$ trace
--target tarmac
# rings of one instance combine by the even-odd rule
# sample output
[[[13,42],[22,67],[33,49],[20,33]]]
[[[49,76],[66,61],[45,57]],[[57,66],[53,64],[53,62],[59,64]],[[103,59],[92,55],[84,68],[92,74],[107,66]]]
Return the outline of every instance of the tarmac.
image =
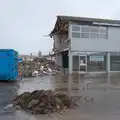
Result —
[[[11,83],[0,83],[0,119],[3,120],[74,120],[120,120],[120,76],[100,76],[96,77],[86,76],[80,76],[76,75],[72,76],[63,76],[59,75],[55,76],[50,76],[49,75],[41,77],[25,78],[19,82]],[[15,97],[17,95],[22,93],[26,91],[33,91],[37,89],[49,89],[53,90],[57,92],[62,92],[76,98],[77,104],[78,102],[79,107],[75,108],[72,108],[67,110],[63,113],[62,114],[56,113],[49,116],[47,115],[33,115],[29,114],[24,111],[20,110],[17,110],[12,107],[12,101]]]

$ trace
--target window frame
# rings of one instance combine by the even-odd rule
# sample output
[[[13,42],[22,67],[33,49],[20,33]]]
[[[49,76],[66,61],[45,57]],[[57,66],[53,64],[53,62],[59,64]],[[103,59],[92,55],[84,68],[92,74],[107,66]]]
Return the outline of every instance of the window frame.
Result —
[[[102,39],[107,40],[108,38],[108,27],[107,26],[103,26],[89,25],[70,25],[72,26],[71,28],[71,37],[74,38],[79,39],[77,38],[81,39],[79,38],[85,39]],[[86,27],[87,29],[87,26],[89,30],[86,32],[82,32],[82,26],[83,28]],[[80,36],[81,37],[73,37],[72,33],[73,34],[74,33],[78,34],[79,32]],[[104,27],[105,28],[105,32],[101,33],[103,32],[100,32],[99,28],[101,28]],[[80,28],[80,30],[73,30],[73,28],[72,27],[75,26],[76,26]],[[92,26],[93,28],[96,27],[97,29],[97,31],[91,31]],[[82,34],[88,34],[88,37],[82,37]],[[91,34],[96,34],[96,37],[91,37]],[[105,37],[102,37],[100,38],[99,35],[105,35]],[[83,31],[84,31],[84,30],[83,29]]]

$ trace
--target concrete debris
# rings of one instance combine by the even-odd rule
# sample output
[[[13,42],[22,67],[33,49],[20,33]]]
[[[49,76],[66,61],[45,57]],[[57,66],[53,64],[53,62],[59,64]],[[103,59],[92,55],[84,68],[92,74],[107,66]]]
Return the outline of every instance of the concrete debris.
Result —
[[[93,98],[88,98],[87,96],[84,98],[85,102],[95,102],[95,99]]]
[[[10,104],[6,106],[3,108],[6,109],[13,107],[13,104]]]
[[[27,108],[29,109],[33,107],[31,106],[33,106],[39,103],[39,100],[35,99],[32,99],[29,103]]]
[[[72,104],[72,102],[71,98],[64,94],[57,94],[53,91],[49,90],[36,90],[30,93],[31,92],[25,92],[22,94],[16,97],[13,101],[13,106],[17,107],[19,106],[20,108],[25,110],[31,113],[38,114],[50,114],[56,112],[62,113],[66,108],[70,108]]]
[[[54,61],[48,60],[44,58],[35,58],[34,60],[30,61],[24,61],[20,63],[19,64],[19,71],[22,75],[24,77],[37,76],[50,75],[54,75],[58,73],[60,73],[60,66],[56,65]]]

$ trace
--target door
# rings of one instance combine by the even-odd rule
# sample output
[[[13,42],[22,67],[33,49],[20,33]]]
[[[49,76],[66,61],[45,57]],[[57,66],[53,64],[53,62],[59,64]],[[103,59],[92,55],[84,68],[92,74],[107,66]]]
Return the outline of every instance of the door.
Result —
[[[80,55],[79,58],[79,71],[82,72],[86,72],[87,70],[87,54],[85,55]]]
[[[62,54],[62,67],[64,68],[68,68],[68,51],[64,52]]]

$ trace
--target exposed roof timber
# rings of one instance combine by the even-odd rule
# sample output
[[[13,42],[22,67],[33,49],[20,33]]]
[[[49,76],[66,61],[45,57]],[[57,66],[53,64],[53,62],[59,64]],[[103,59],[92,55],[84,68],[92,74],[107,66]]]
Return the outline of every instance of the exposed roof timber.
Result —
[[[61,24],[60,26],[61,20],[61,18],[60,20],[58,16],[58,21],[57,26],[58,24],[58,29],[59,31]]]
[[[79,23],[82,22],[87,23],[85,22],[90,23],[96,22],[99,23],[106,23],[106,25],[109,24],[108,26],[116,26],[114,27],[120,26],[120,21],[119,20],[115,20],[105,19],[95,18],[81,17],[66,16],[57,16],[57,18],[56,23],[54,28],[50,34],[51,37],[54,33],[59,33],[64,31],[67,26],[68,26],[69,22],[75,22]]]
[[[69,25],[64,23],[62,24],[61,25],[60,29],[57,33],[63,32],[67,31],[65,30],[68,26]]]
[[[69,30],[67,30],[68,24],[69,23],[63,20],[58,16],[57,19],[55,26],[53,30],[50,34],[51,38],[52,36],[52,34],[57,33],[65,33]],[[59,27],[58,28],[58,26],[59,26]]]

